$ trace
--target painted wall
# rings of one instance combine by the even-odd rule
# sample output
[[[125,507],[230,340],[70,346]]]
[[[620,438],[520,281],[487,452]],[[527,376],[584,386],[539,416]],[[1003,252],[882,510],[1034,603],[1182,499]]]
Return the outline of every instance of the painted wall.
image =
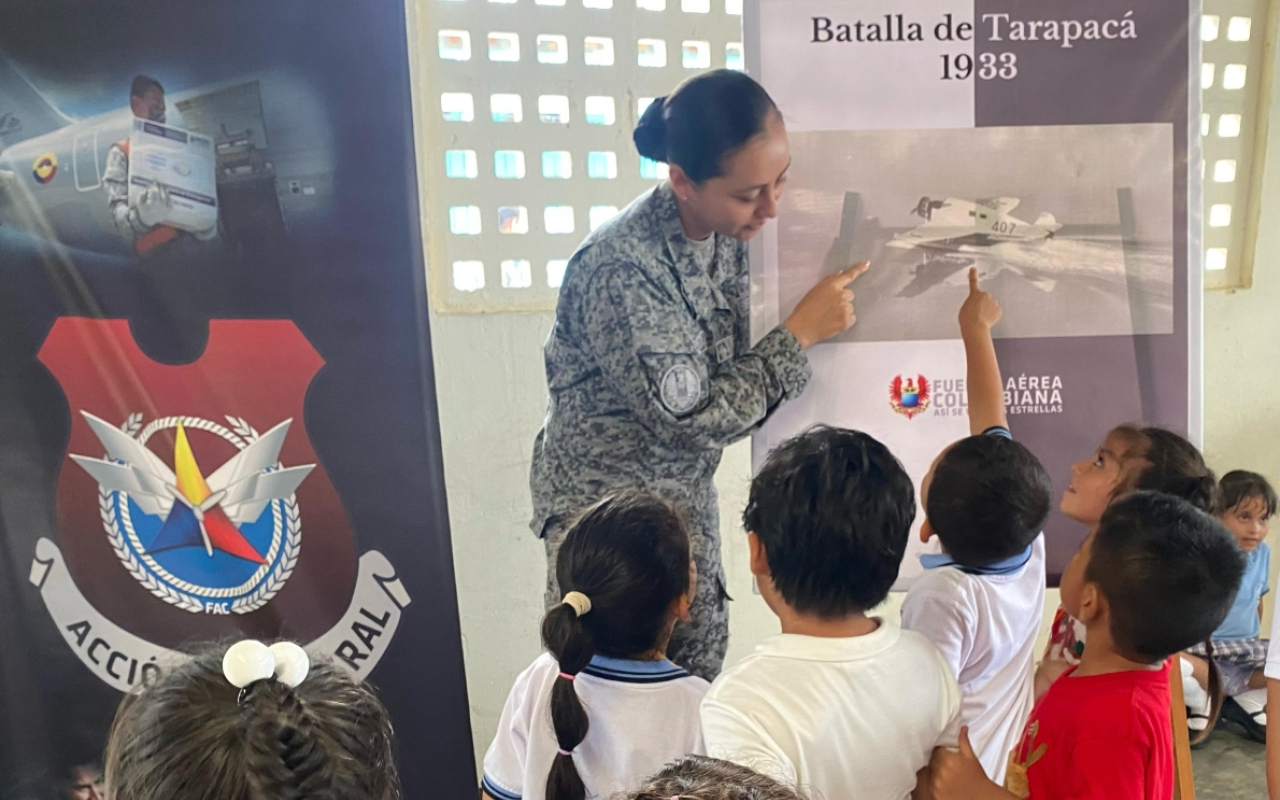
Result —
[[[475,745],[479,760],[491,740],[511,682],[539,653],[538,631],[545,570],[541,544],[529,531],[530,504],[527,477],[532,441],[545,412],[546,390],[540,350],[552,323],[549,313],[431,317],[455,560]],[[1215,470],[1244,468],[1261,472],[1280,486],[1280,242],[1280,82],[1276,80],[1261,233],[1253,289],[1208,295],[1205,300],[1205,450]],[[733,598],[730,663],[751,650],[760,639],[777,631],[775,620],[752,590],[739,523],[750,475],[748,444],[742,443],[727,450],[718,476],[726,571]],[[1057,608],[1057,592],[1046,597],[1047,617]],[[896,620],[896,598],[881,613]],[[440,153],[420,152],[420,158],[440,159]]]

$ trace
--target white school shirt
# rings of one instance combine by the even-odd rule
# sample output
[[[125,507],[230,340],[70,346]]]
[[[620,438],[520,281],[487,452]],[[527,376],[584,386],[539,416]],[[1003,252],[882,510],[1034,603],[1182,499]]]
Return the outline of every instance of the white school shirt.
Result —
[[[572,755],[590,800],[634,788],[673,759],[692,754],[705,754],[698,713],[699,705],[710,684],[667,661],[633,661],[596,656],[573,683],[590,722],[588,734]],[[516,679],[503,711],[497,733],[485,756],[482,789],[495,800],[544,800],[547,777],[559,748],[550,717],[551,690],[560,669],[553,656],[544,653]]]
[[[954,565],[927,569],[907,593],[902,609],[902,627],[921,633],[936,646],[958,682],[962,699],[960,720],[969,727],[969,737],[990,779],[1003,786],[1008,756],[1018,744],[1034,703],[1034,650],[1043,616],[1045,585],[1045,545],[1043,533],[1030,546],[1030,558],[1018,571],[1005,575],[969,573]]]
[[[1264,674],[1266,678],[1280,680],[1280,609],[1274,609],[1271,634],[1268,647],[1267,658],[1264,668]]]
[[[826,800],[904,800],[914,791],[917,772],[927,764],[935,746],[956,746],[960,700],[956,683],[936,649],[921,635],[883,623],[873,633],[859,637],[827,638],[782,634],[765,639],[754,652],[716,679],[702,705],[703,730],[709,755],[760,771]]]

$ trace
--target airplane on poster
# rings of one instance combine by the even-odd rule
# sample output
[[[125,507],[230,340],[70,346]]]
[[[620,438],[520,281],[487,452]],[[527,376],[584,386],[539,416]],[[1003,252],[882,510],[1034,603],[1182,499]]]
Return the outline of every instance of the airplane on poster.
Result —
[[[210,137],[214,141],[218,197],[218,232],[224,242],[251,247],[253,242],[277,242],[301,226],[321,226],[330,218],[336,157],[326,113],[311,88],[285,73],[267,71],[193,89],[165,93],[167,124]],[[133,123],[128,83],[118,88],[120,108],[85,119],[69,118],[27,80],[4,55],[0,53],[0,226],[23,231],[76,249],[136,258],[134,243],[116,228],[102,177],[111,147],[129,139]],[[163,84],[164,73],[155,74]]]
[[[918,247],[937,247],[952,251],[972,247],[986,247],[1005,242],[1033,242],[1051,239],[1062,227],[1050,213],[1042,213],[1033,224],[1011,216],[1011,212],[1019,205],[1019,199],[1006,197],[975,201],[952,198],[937,200],[923,196],[912,213],[926,221],[922,224],[905,232],[896,234],[886,245],[901,249],[910,249]]]

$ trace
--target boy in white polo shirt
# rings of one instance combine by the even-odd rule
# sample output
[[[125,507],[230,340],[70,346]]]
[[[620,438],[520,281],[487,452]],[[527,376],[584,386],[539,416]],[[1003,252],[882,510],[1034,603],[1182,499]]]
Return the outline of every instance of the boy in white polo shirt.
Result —
[[[783,632],[762,642],[753,654],[722,674],[713,684],[700,709],[708,755],[744,765],[829,800],[902,800],[913,792],[935,746],[956,746],[960,697],[953,676],[935,648],[921,635],[894,627],[864,613],[883,602],[899,572],[915,511],[913,484],[886,446],[862,432],[818,427],[777,447],[753,481],[744,521],[749,534],[750,562],[765,601],[779,618]]]
[[[990,330],[1002,313],[996,300],[978,288],[976,270],[970,270],[970,292],[958,318],[967,356],[969,413],[972,436],[952,444],[939,455],[922,482],[921,497],[927,516],[920,533],[925,542],[938,535],[945,554],[920,557],[926,571],[907,593],[902,612],[902,627],[922,633],[938,648],[959,683],[962,700],[961,718],[969,728],[969,738],[988,776],[997,784],[1003,783],[1009,754],[1017,744],[1034,702],[1034,647],[1042,618],[1045,581],[1045,546],[1040,530],[1052,506],[1052,486],[1047,473],[1030,450],[1012,440],[1008,431],[1001,378]]]

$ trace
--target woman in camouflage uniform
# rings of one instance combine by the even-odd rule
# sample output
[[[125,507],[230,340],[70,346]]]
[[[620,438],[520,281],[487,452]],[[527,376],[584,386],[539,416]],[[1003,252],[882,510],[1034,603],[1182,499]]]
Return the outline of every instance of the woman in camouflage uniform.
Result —
[[[724,447],[748,435],[784,401],[800,395],[811,375],[805,348],[846,330],[854,322],[852,282],[867,266],[859,265],[820,280],[784,322],[753,345],[750,340],[747,242],[774,216],[791,159],[783,120],[765,90],[744,74],[723,70],[694,77],[648,107],[633,136],[641,155],[670,165],[670,180],[643,195],[582,243],[567,268],[544,358],[550,393],[548,416],[535,441],[531,477],[534,511],[533,530],[545,539],[548,562],[547,606],[561,602],[554,575],[556,554],[573,514],[611,492],[624,487],[647,488],[674,501],[689,521],[699,579],[690,623],[677,626],[667,655],[693,673],[711,680],[720,670],[727,647],[728,611],[720,549],[717,495],[712,481]]]

